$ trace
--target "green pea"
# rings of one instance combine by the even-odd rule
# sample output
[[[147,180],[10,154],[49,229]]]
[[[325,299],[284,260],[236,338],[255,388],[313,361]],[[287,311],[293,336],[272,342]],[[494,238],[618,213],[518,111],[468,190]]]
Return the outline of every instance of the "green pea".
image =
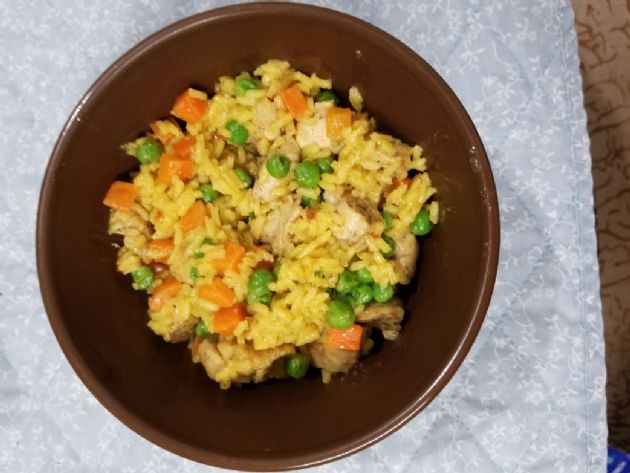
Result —
[[[146,266],[142,266],[138,268],[131,273],[132,277],[132,287],[136,290],[145,290],[149,288],[154,283],[155,277],[153,272],[150,267]]]
[[[322,197],[320,193],[316,199],[310,198],[311,197],[302,196],[300,202],[301,206],[305,208],[309,208],[313,206],[322,201]]]
[[[374,281],[370,272],[367,268],[362,268],[356,272],[356,277],[359,282],[363,284],[370,284]]]
[[[433,225],[430,219],[428,210],[422,209],[418,213],[413,220],[410,225],[410,229],[415,235],[422,236],[426,235],[432,231]]]
[[[209,238],[204,238],[201,243],[201,246],[208,245],[214,245],[214,243],[213,239]]]
[[[339,99],[333,91],[329,90],[322,90],[315,98],[315,102],[320,102],[332,100],[337,106],[340,102]]]
[[[163,148],[154,138],[148,138],[137,146],[135,150],[135,156],[141,164],[149,164],[157,162],[160,158],[163,152]]]
[[[372,301],[373,297],[373,289],[371,285],[365,284],[361,284],[355,288],[352,292],[352,297],[353,301],[357,304],[366,304]]]
[[[234,144],[238,145],[242,145],[247,141],[248,137],[248,131],[246,127],[235,120],[231,120],[226,124],[226,128],[231,132],[231,136],[229,137],[229,141]]]
[[[374,300],[380,303],[388,302],[393,296],[394,292],[392,285],[381,286],[375,283],[372,287]]]
[[[384,210],[380,211],[385,223],[385,231],[391,230],[393,227],[393,219],[392,214]]]
[[[248,284],[248,293],[256,295],[261,295],[269,293],[269,284],[274,281],[274,277],[271,271],[264,268],[260,268],[253,271],[249,279]]]
[[[263,304],[267,305],[271,304],[272,296],[271,292],[268,292],[264,294],[258,294],[248,293],[247,298],[248,304],[252,304],[256,302],[259,302]]]
[[[319,183],[320,179],[320,171],[319,167],[315,162],[311,161],[306,161],[301,163],[296,167],[295,172],[295,177],[300,187],[308,188],[312,188],[316,187]]]
[[[352,292],[352,291],[358,284],[357,278],[355,273],[345,270],[339,277],[337,281],[336,287],[336,291],[343,294],[347,294]]]
[[[199,278],[201,276],[197,267],[191,267],[190,271],[190,275],[191,279],[195,280]]]
[[[199,319],[198,323],[195,326],[195,335],[200,338],[203,339],[208,338],[211,334],[207,327],[202,319]]]
[[[291,161],[285,156],[280,154],[273,154],[268,160],[266,164],[266,168],[271,176],[277,179],[281,179],[287,176],[290,170]]]
[[[330,302],[327,312],[327,322],[330,327],[337,329],[343,329],[348,328],[354,324],[356,318],[354,310],[352,306],[348,300],[344,298],[336,298]]]
[[[204,257],[205,253],[201,251],[196,251],[193,255],[194,258],[196,259],[200,259]]]
[[[202,201],[207,204],[216,201],[220,194],[209,184],[203,184],[198,188],[202,195]]]
[[[308,370],[310,363],[308,357],[301,353],[293,355],[286,359],[285,366],[286,371],[288,375],[292,378],[296,379],[300,379],[304,377]]]
[[[274,265],[273,270],[272,272],[275,279],[277,280],[277,278],[278,278],[281,266],[280,263],[278,263]]]
[[[334,171],[333,166],[332,168],[333,159],[330,157],[324,157],[326,158],[321,158],[316,161],[321,173],[333,173]]]
[[[249,188],[253,185],[253,178],[248,172],[241,168],[235,168],[234,171],[239,179]]]
[[[396,246],[395,242],[392,238],[384,234],[380,237],[389,245],[390,249],[389,251],[381,251],[381,252],[385,258],[390,258],[394,256],[396,251]]]
[[[258,89],[262,88],[260,82],[254,79],[248,78],[241,78],[236,81],[235,86],[235,94],[238,98],[242,96],[249,90]]]

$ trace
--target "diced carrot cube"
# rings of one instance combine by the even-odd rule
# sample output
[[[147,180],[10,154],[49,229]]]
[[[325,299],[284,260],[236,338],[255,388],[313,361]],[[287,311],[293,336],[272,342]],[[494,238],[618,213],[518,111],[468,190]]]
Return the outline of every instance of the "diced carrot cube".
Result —
[[[174,248],[174,243],[172,239],[157,239],[151,240],[148,244],[148,248],[150,249],[152,254],[156,255],[152,258],[156,261],[160,263],[166,263],[168,260]]]
[[[194,146],[196,142],[195,138],[191,136],[186,136],[173,144],[173,150],[177,157],[181,159],[189,159],[190,152]]]
[[[228,269],[234,272],[238,272],[238,266],[242,260],[247,250],[240,244],[231,242],[224,243],[225,255],[223,258],[214,260],[213,265],[220,274],[224,274]]]
[[[238,323],[246,319],[246,311],[243,304],[239,303],[231,306],[220,309],[214,313],[214,320],[213,327],[215,333],[226,336],[232,335]]]
[[[138,190],[134,184],[121,181],[114,181],[110,186],[103,200],[103,204],[113,209],[129,211],[133,206],[138,194]]]
[[[198,292],[199,297],[207,300],[221,307],[228,307],[233,305],[236,301],[236,297],[233,291],[219,278],[214,278],[211,283],[200,286]]]
[[[149,300],[149,307],[153,310],[158,310],[163,307],[164,304],[167,299],[175,297],[180,289],[181,284],[173,276],[169,276],[154,290]]]
[[[160,180],[170,185],[173,176],[178,176],[183,181],[189,180],[193,177],[194,167],[194,163],[189,159],[182,159],[177,156],[172,154],[164,153],[160,159],[160,165],[158,173]]]
[[[331,107],[327,112],[326,121],[326,126],[327,136],[332,139],[339,138],[344,128],[351,126],[352,120],[352,113],[350,109],[344,108]]]
[[[296,84],[295,84],[283,90],[280,94],[283,102],[285,106],[294,119],[296,119],[306,110],[307,106],[307,102],[302,92]]]
[[[204,218],[206,217],[207,213],[205,205],[200,201],[196,200],[192,205],[187,211],[180,219],[178,223],[179,226],[184,233],[203,224]]]
[[[199,97],[200,93],[192,89],[188,89],[177,98],[173,106],[171,113],[175,116],[187,122],[196,122],[202,119],[206,112],[208,107],[208,100]]]
[[[355,324],[350,327],[345,329],[340,329],[328,328],[327,331],[325,346],[332,348],[354,351],[358,351],[360,349],[363,329],[360,325]]]

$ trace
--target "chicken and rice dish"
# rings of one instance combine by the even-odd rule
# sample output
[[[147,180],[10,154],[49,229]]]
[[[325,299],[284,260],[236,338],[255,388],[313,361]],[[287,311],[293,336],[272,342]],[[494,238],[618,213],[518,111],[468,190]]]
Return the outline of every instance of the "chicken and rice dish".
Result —
[[[192,356],[221,387],[276,378],[303,378],[310,369],[319,368],[325,383],[333,374],[347,371],[369,352],[377,330],[385,340],[397,340],[405,310],[396,295],[398,285],[409,284],[414,274],[419,248],[418,238],[429,234],[438,219],[438,205],[420,146],[409,146],[395,137],[377,132],[375,120],[363,111],[363,98],[358,87],[351,87],[344,102],[333,92],[331,80],[293,70],[287,61],[270,60],[252,72],[218,79],[212,98],[200,90],[189,88],[174,101],[170,118],[150,123],[146,134],[123,147],[139,161],[139,169],[131,174],[131,182],[113,181],[103,201],[110,209],[109,233],[123,236],[117,255],[117,271],[131,276],[133,289],[148,293],[148,327],[166,341],[188,343]]]

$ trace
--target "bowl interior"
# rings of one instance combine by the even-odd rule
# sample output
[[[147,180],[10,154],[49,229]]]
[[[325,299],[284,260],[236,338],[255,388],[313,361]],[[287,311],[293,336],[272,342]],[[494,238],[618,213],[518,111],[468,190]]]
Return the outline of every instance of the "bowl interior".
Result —
[[[271,4],[224,9],[188,19],[152,37],[127,54],[97,82],[74,113],[54,151],[42,192],[37,236],[38,262],[42,291],[51,323],[64,351],[86,385],[120,419],[145,437],[175,452],[203,462],[233,468],[266,470],[305,466],[350,453],[394,430],[437,394],[461,362],[481,324],[492,288],[498,248],[497,203],[489,167],[478,135],[457,99],[432,69],[394,39],[359,21],[320,8]],[[345,92],[353,83],[362,86],[368,112],[376,117],[380,126],[408,142],[421,144],[430,158],[431,174],[444,210],[443,220],[424,244],[421,266],[406,299],[408,313],[400,341],[384,344],[377,354],[365,358],[357,369],[325,385],[317,378],[296,382],[272,382],[222,392],[191,359],[184,345],[169,345],[148,331],[145,296],[130,289],[129,279],[115,272],[116,250],[106,233],[108,211],[100,202],[111,181],[131,171],[136,164],[119,147],[145,130],[148,122],[167,115],[176,95],[192,83],[209,91],[219,76],[251,69],[270,58],[284,58],[300,70],[332,78],[336,89]]]

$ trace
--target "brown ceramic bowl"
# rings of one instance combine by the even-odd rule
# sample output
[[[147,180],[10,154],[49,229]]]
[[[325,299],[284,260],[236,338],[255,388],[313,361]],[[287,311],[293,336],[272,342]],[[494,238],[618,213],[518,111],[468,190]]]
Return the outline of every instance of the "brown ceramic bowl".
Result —
[[[109,68],[88,91],[68,121],[54,149],[41,192],[37,231],[37,256],[41,290],[52,328],[68,360],[95,397],[127,426],[154,443],[190,459],[227,468],[254,470],[281,470],[315,465],[343,457],[378,441],[411,419],[439,393],[464,359],[482,323],[490,299],[496,271],[499,243],[498,205],[490,167],[478,134],[460,102],[438,74],[408,47],[373,26],[343,14],[302,4],[246,4],[211,11],[180,21],[140,43]],[[151,120],[167,115],[175,96],[190,84],[210,89],[219,76],[249,70],[269,58],[285,58],[298,69],[333,78],[336,89],[344,91],[357,82],[363,88],[368,110],[384,128],[411,143],[420,143],[431,158],[431,173],[445,211],[442,222],[425,242],[418,275],[406,296],[407,316],[401,338],[364,359],[356,370],[325,385],[318,378],[294,382],[273,382],[221,391],[191,359],[185,344],[166,344],[146,327],[146,296],[131,289],[128,279],[115,271],[115,251],[106,232],[108,211],[100,202],[110,182],[134,169],[136,162],[122,153],[120,145],[139,135]]]

